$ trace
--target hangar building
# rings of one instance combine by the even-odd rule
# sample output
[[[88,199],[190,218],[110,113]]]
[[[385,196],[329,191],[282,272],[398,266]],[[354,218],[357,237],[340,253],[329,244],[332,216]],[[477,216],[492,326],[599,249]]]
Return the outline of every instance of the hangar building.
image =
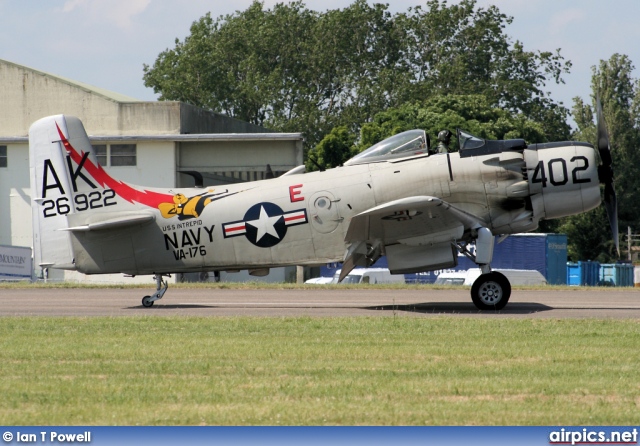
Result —
[[[113,176],[128,182],[153,187],[194,187],[194,177],[181,172],[196,171],[202,173],[204,186],[262,179],[269,168],[277,176],[303,163],[303,138],[301,133],[275,133],[261,127],[237,120],[184,103],[168,101],[145,102],[0,59],[0,230],[0,245],[32,247],[28,146],[28,131],[31,124],[42,117],[58,114],[74,115],[82,120],[103,166]],[[49,278],[88,281],[122,280],[122,277],[88,276],[72,272],[51,271]],[[39,267],[34,265],[36,277],[41,273]]]

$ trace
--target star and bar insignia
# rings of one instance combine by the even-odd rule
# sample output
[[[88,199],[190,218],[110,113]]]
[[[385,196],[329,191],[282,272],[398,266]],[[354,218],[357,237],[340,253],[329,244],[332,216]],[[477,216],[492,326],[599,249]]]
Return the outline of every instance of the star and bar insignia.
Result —
[[[242,220],[225,223],[222,225],[225,238],[229,238],[244,235],[253,244],[259,247],[271,247],[276,245],[285,237],[288,227],[307,223],[308,221],[306,209],[302,209],[286,212],[275,204],[267,202],[263,202],[252,206],[247,211]]]

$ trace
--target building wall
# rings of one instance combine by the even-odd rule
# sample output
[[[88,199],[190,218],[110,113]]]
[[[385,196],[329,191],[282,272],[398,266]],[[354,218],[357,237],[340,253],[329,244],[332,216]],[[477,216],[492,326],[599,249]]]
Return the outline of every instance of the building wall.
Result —
[[[28,247],[32,246],[32,229],[30,200],[29,167],[28,150],[25,150],[26,144],[13,143],[15,144],[2,144],[7,146],[7,168],[0,168],[0,245],[7,245]]]
[[[296,141],[285,141],[275,142],[271,141],[267,144],[263,141],[218,141],[206,143],[198,143],[184,142],[180,143],[180,153],[179,166],[184,168],[197,167],[205,169],[213,169],[218,168],[226,170],[230,169],[255,167],[264,168],[266,164],[283,169],[295,167],[297,159],[297,152]],[[247,151],[251,153],[251,159],[247,159],[246,155]]]
[[[30,125],[38,119],[55,114],[67,114],[79,117],[91,135],[117,135],[138,134],[142,131],[149,134],[157,134],[180,133],[180,102],[124,102],[120,100],[133,99],[96,89],[55,76],[5,61],[0,60],[0,103],[4,105],[0,109],[0,136],[27,136]]]
[[[27,136],[29,127],[36,120],[50,115],[65,114],[76,116],[81,119],[89,135],[156,135],[210,133],[261,133],[269,131],[261,127],[215,113],[187,104],[173,101],[145,102],[26,67],[0,59],[0,104],[5,104],[0,109],[0,136]]]
[[[260,133],[269,132],[269,130],[259,126],[235,119],[196,107],[189,104],[181,103],[181,125],[180,132],[184,134],[228,133]]]
[[[176,153],[176,143],[168,141],[164,142],[136,142],[137,156],[136,166],[115,166],[106,168],[107,172],[113,177],[126,182],[133,184],[143,185],[149,187],[176,187],[175,172],[176,163],[175,159]],[[127,143],[132,143],[136,141],[127,141]]]

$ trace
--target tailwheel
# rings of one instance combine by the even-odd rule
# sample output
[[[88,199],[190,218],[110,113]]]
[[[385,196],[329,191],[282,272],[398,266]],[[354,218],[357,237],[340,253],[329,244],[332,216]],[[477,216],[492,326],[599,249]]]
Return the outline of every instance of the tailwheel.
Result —
[[[154,302],[162,298],[166,291],[168,287],[168,282],[163,279],[163,275],[159,274],[154,275],[154,280],[156,280],[157,290],[154,294],[150,296],[146,296],[142,298],[142,306],[149,308],[153,306]],[[165,276],[170,277],[170,274]]]
[[[478,277],[471,288],[471,297],[473,302],[477,308],[484,311],[489,310],[493,310],[497,311],[503,309],[508,302],[511,292],[511,286],[508,280],[503,274],[494,271],[487,274],[483,274]]]

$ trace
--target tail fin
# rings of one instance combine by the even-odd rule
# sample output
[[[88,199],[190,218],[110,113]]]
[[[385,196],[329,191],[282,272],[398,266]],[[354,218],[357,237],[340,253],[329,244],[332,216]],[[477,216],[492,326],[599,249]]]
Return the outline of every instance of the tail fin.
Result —
[[[145,223],[154,219],[165,206],[175,207],[174,195],[162,190],[150,190],[130,185],[112,178],[98,163],[89,139],[80,120],[71,116],[58,115],[41,119],[32,125],[29,132],[30,154],[30,169],[35,261],[40,268],[77,269],[83,272],[101,272],[107,260],[99,251],[100,247],[95,244],[83,247],[83,233]],[[99,263],[95,268],[86,267],[87,261]],[[81,253],[90,247],[94,255]],[[74,246],[78,252],[74,253]]]
[[[43,268],[53,267],[63,269],[75,269],[70,233],[63,230],[68,227],[66,215],[73,211],[72,193],[74,185],[77,189],[77,178],[73,178],[67,165],[69,157],[66,152],[61,134],[70,136],[74,133],[74,140],[83,135],[83,140],[77,142],[92,157],[90,143],[78,118],[70,119],[60,115],[41,119],[34,123],[29,130],[31,196],[32,200],[32,221],[33,225],[35,264]]]

